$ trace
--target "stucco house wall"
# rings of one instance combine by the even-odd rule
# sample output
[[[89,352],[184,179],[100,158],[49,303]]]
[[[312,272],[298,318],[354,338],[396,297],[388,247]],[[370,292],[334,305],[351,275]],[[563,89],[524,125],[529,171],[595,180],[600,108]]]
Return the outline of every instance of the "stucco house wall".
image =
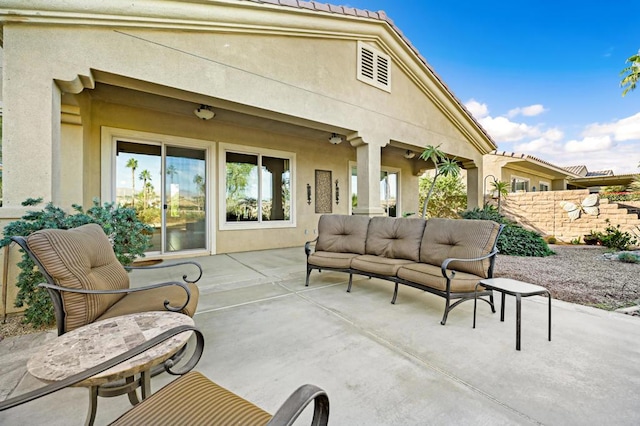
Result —
[[[385,168],[398,169],[400,211],[418,211],[417,176],[430,166],[417,158],[407,159],[402,155],[408,150],[419,152],[427,145],[437,145],[466,168],[470,205],[481,205],[483,156],[496,146],[385,15],[343,8],[330,12],[258,2],[149,0],[132,2],[109,0],[89,5],[85,1],[9,0],[0,5],[0,22],[3,31],[4,141],[4,203],[0,215],[3,224],[24,214],[20,202],[29,197],[42,197],[66,208],[77,202],[89,207],[93,198],[114,201],[113,143],[116,137],[154,143],[178,143],[207,150],[207,254],[295,246],[313,238],[319,215],[307,200],[307,183],[313,186],[315,170],[329,170],[341,188],[341,203],[332,203],[332,213],[376,215],[385,214],[380,204],[380,171]],[[220,209],[226,194],[220,160],[222,146],[258,147],[290,153],[294,157],[293,218],[286,224],[226,230]],[[363,42],[391,60],[389,92],[356,79],[358,50]],[[358,207],[352,211],[349,198],[350,164],[357,164]],[[207,122],[196,118],[192,111],[200,105],[210,105],[217,116]],[[344,140],[339,146],[327,143],[332,132]]]

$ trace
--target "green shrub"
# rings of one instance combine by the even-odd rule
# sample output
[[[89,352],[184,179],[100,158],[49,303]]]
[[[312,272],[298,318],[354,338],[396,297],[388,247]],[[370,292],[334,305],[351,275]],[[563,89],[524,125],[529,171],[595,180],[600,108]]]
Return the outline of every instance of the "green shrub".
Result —
[[[547,243],[550,244],[556,244],[557,240],[554,236],[549,236],[546,240]]]
[[[124,266],[130,264],[138,257],[144,257],[144,252],[150,245],[151,234],[154,229],[139,221],[134,210],[130,208],[115,207],[114,203],[106,203],[101,206],[98,200],[94,199],[93,206],[85,212],[81,206],[73,205],[74,214],[67,214],[64,210],[49,203],[40,211],[29,211],[19,220],[10,223],[4,227],[4,236],[0,243],[1,248],[11,243],[10,236],[26,236],[38,230],[45,229],[69,229],[90,223],[97,223],[101,226],[112,242],[115,255]],[[35,327],[51,324],[55,321],[52,304],[46,289],[41,288],[37,285],[46,281],[25,252],[17,266],[21,269],[17,282],[18,292],[15,302],[15,307],[23,307],[26,303],[25,322],[31,324]],[[34,206],[40,204],[43,199],[28,199],[21,204],[25,206]]]
[[[483,209],[477,208],[460,213],[464,219],[470,219],[491,220],[506,225],[498,239],[497,247],[501,254],[516,256],[542,257],[555,254],[540,235],[532,231],[527,230],[516,224],[510,221],[499,213],[495,207],[486,205]]]
[[[618,260],[625,263],[632,263],[637,264],[635,263],[640,263],[640,256],[637,255],[629,252],[624,252],[619,254],[618,255]]]
[[[626,231],[620,231],[620,225],[614,226],[611,225],[609,219],[606,220],[607,226],[604,233],[599,233],[599,240],[601,245],[610,249],[617,251],[622,251],[627,250],[631,246],[637,243],[636,239],[633,235]]]

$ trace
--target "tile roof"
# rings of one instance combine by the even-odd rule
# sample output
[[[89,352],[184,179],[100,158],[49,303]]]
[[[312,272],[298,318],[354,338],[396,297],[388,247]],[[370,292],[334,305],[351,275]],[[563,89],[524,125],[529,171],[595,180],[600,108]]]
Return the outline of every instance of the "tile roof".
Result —
[[[293,0],[238,0],[241,1],[247,1],[255,3],[274,5],[294,8],[311,10],[319,12],[339,14],[361,18],[374,19],[386,22],[395,31],[411,50],[415,53],[422,63],[426,66],[436,79],[451,96],[454,100],[466,113],[485,136],[496,146],[497,145],[489,134],[456,96],[453,92],[429,64],[426,59],[422,56],[418,50],[394,23],[390,17],[382,10],[376,12],[372,11],[354,8],[347,6],[341,6],[313,1]]]
[[[520,159],[537,163],[541,164],[555,170],[563,172],[567,172],[567,174],[577,175],[577,174],[565,168],[557,166],[547,161],[531,155],[520,153],[509,152],[503,151],[493,151],[489,154]]]
[[[565,166],[561,167],[568,171],[575,174],[581,174],[581,171],[586,169],[586,166],[582,165],[578,165],[576,166]]]
[[[613,176],[614,174],[612,170],[604,170],[600,171],[595,171],[587,172],[587,177],[594,176]]]

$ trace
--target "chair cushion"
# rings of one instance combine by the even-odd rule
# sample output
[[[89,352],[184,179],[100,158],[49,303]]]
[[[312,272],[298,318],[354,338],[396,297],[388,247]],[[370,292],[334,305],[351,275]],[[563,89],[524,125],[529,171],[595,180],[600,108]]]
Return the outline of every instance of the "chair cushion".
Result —
[[[366,254],[371,255],[383,256],[387,258],[396,259],[406,259],[418,262],[420,254],[420,247],[425,227],[426,221],[418,218],[405,218],[373,217],[370,222],[367,234],[366,245]]]
[[[440,267],[428,264],[418,263],[411,263],[413,264],[404,265],[399,268],[397,272],[397,276],[402,279],[443,291],[446,291],[446,280],[443,276]],[[464,272],[456,272],[454,279],[451,282],[451,293],[460,293],[473,292],[477,283],[482,279],[482,277]],[[479,287],[480,290],[485,288]]]
[[[307,260],[308,264],[318,267],[340,269],[349,269],[351,265],[351,260],[359,254],[351,253],[341,253],[321,251],[317,251],[308,256]]]
[[[413,261],[405,259],[392,259],[381,256],[369,255],[363,255],[357,257],[352,260],[351,265],[352,268],[360,271],[391,277],[395,277],[398,270],[401,266],[413,263]]]
[[[348,215],[322,215],[319,220],[318,227],[318,240],[315,247],[316,251],[363,254],[365,253],[365,243],[367,236],[367,229],[369,224],[370,218],[366,216]]]
[[[489,254],[494,246],[497,238],[500,227],[498,223],[486,220],[454,219],[433,218],[427,221],[420,251],[420,262],[438,266],[439,267],[446,258],[476,258]],[[449,265],[449,269],[465,272],[484,278],[488,278],[489,259],[475,262],[453,262]]]
[[[170,301],[170,306],[182,306],[186,299],[186,294],[183,288],[176,285],[172,285],[135,292],[129,293],[122,298],[104,312],[97,320],[101,320],[118,316],[141,312],[158,311],[165,311],[164,302],[166,300]],[[189,303],[180,312],[191,317],[195,314],[199,298],[199,289],[197,285],[190,283],[187,285],[191,293]]]
[[[37,231],[27,237],[28,246],[41,263],[57,285],[76,289],[103,290],[124,289],[129,288],[129,276],[116,257],[109,241],[101,227],[96,224],[88,224],[70,230],[49,229]],[[65,314],[65,329],[69,331],[94,321],[110,307],[122,298],[125,294],[95,295],[62,292]]]
[[[145,400],[135,406],[112,423],[117,426],[160,425],[265,425],[272,417],[269,413],[211,381],[200,373],[191,371],[172,382]]]

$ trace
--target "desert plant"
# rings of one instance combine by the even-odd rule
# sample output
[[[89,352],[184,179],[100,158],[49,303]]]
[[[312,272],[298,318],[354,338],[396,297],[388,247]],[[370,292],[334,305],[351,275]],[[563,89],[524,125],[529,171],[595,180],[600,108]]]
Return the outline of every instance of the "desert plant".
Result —
[[[423,202],[422,211],[422,218],[426,218],[427,210],[430,198],[434,190],[435,184],[437,180],[440,176],[458,176],[460,172],[460,165],[453,159],[449,159],[444,152],[439,149],[439,146],[435,147],[429,144],[420,155],[420,159],[432,162],[435,168],[435,174],[432,182]]]
[[[630,233],[626,231],[621,231],[619,224],[614,227],[610,222],[608,218],[606,221],[607,225],[605,232],[600,234],[599,240],[602,246],[603,246],[616,251],[622,251],[626,250],[637,242],[636,238]]]
[[[640,256],[637,255],[633,253],[627,252],[623,252],[617,255],[617,257],[619,261],[626,263],[633,263],[635,264],[640,263]]]
[[[538,257],[542,257],[555,254],[540,235],[532,231],[527,230],[498,213],[496,208],[492,206],[485,206],[483,209],[477,208],[460,213],[464,219],[470,219],[491,220],[506,225],[498,239],[497,248],[501,254],[516,256]]]
[[[450,175],[448,176],[442,176],[434,185],[427,211],[427,217],[440,217],[455,218],[459,217],[459,212],[465,209],[467,205],[467,196],[465,186],[459,176]],[[425,176],[420,178],[419,183],[421,203],[426,202],[422,198],[422,194],[426,193],[426,188],[433,186],[433,178]]]
[[[73,205],[74,214],[70,214],[48,202],[42,210],[36,211],[28,211],[20,220],[14,221],[5,226],[3,238],[0,242],[0,247],[4,247],[11,243],[10,236],[27,236],[36,231],[43,229],[69,229],[90,223],[96,223],[100,225],[111,240],[116,257],[124,265],[130,264],[138,257],[144,257],[144,252],[149,246],[153,228],[139,221],[136,217],[135,209],[116,207],[114,203],[106,203],[101,206],[98,200],[94,198],[93,206],[85,212],[81,206]],[[52,324],[55,319],[50,299],[45,289],[38,287],[45,279],[25,252],[18,266],[21,270],[17,280],[18,291],[14,305],[22,308],[26,303],[25,322],[37,327],[44,325]],[[23,206],[35,206],[41,203],[42,199],[30,199],[23,202]]]
[[[573,239],[572,238],[571,243],[573,245],[579,245],[580,243],[580,237],[577,237]]]
[[[507,197],[509,192],[509,183],[502,181],[495,180],[491,183],[492,189],[498,196],[498,203],[497,208],[499,214],[501,210],[501,201],[502,197]]]

